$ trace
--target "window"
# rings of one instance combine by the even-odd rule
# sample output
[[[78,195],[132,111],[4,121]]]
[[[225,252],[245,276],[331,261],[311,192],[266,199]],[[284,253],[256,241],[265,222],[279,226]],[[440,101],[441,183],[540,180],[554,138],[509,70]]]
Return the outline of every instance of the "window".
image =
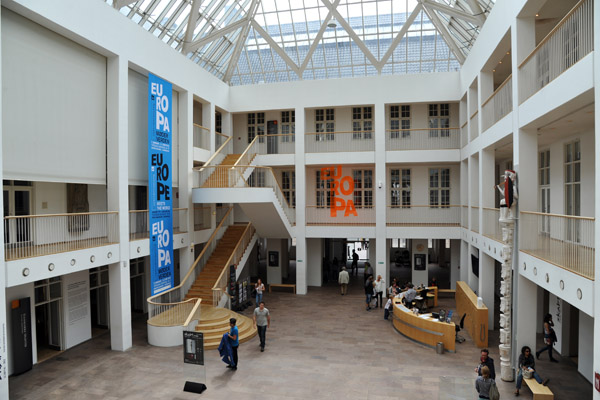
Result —
[[[407,246],[406,239],[398,238],[400,239],[392,239],[392,248],[406,248]]]
[[[216,111],[215,114],[215,131],[221,133],[222,133],[222,114],[218,111]]]
[[[332,141],[336,139],[333,133],[335,130],[335,116],[334,109],[316,109],[315,112],[315,133],[321,133],[325,132],[325,134],[319,134],[315,135],[315,141]]]
[[[317,169],[316,174],[316,198],[317,208],[331,208],[332,200],[334,196],[334,191],[330,189],[332,189],[332,178],[321,179],[321,171]]]
[[[411,169],[391,169],[391,207],[397,207],[410,208],[411,204]]]
[[[430,207],[435,208],[448,208],[450,201],[450,170],[446,168],[433,168],[429,170],[429,199]]]
[[[442,104],[429,104],[429,137],[449,137],[449,120],[450,122],[449,113],[449,103],[444,103]]]
[[[575,141],[565,145],[565,214],[569,215],[580,216],[580,192],[581,170],[581,162],[580,141]]]
[[[295,110],[289,111],[281,111],[281,130],[282,138],[282,142],[295,142]]]
[[[265,170],[262,168],[255,168],[249,177],[247,183],[249,187],[266,187],[265,180]]]
[[[546,150],[539,153],[539,174],[540,196],[540,212],[545,213],[550,213],[550,150]],[[542,227],[541,231],[548,233],[550,232],[550,220],[548,216],[544,216],[542,219]]]
[[[411,121],[411,114],[410,105],[395,105],[390,107],[390,125],[391,133],[390,137],[394,139],[402,137],[403,138],[410,137]]]
[[[282,191],[285,198],[287,202],[290,207],[295,208],[296,204],[295,191],[295,171],[282,171]]]
[[[251,143],[257,135],[265,135],[265,115],[262,111],[261,113],[248,113],[247,130],[248,128],[248,143]]]
[[[372,107],[353,107],[352,111],[353,115],[353,139],[372,139],[372,129],[373,125],[372,114]]]
[[[373,208],[373,176],[372,170],[353,170],[354,188],[354,194],[353,199],[355,208]]]

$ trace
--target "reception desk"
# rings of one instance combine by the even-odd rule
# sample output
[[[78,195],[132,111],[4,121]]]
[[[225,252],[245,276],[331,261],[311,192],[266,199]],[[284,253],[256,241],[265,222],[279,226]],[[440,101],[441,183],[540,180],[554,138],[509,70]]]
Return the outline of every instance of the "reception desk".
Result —
[[[480,348],[484,348],[488,347],[488,308],[484,305],[477,307],[477,296],[463,280],[456,283],[456,292],[455,296],[457,313],[459,318],[466,314],[464,326],[471,336],[476,346]]]
[[[443,342],[445,350],[455,352],[455,323],[451,323],[441,322],[438,320],[431,318],[431,314],[419,314],[415,315],[411,310],[407,308],[398,301],[394,300],[393,321],[394,328],[402,334],[411,339],[428,346],[435,347],[438,342]]]

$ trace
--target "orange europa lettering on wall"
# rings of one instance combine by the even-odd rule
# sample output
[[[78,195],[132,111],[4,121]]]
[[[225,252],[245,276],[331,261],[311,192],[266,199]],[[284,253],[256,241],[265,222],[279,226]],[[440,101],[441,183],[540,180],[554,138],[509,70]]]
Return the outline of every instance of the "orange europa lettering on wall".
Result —
[[[337,211],[344,211],[344,217],[351,216],[349,215],[358,216],[352,199],[345,199],[339,196],[347,196],[353,194],[354,190],[354,179],[350,176],[342,176],[342,169],[341,164],[337,166],[333,166],[321,168],[321,176],[323,180],[330,180],[332,193],[330,213],[330,217],[337,217]]]

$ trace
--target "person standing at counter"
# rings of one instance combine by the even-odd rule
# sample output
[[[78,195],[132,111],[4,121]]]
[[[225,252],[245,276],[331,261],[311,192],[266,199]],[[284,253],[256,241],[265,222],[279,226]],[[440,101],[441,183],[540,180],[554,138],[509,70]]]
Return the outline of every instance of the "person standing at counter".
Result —
[[[405,292],[404,297],[405,300],[407,305],[410,305],[412,301],[416,298],[417,294],[416,290],[414,289],[414,285],[411,283],[409,283],[408,286],[408,290]]]
[[[392,300],[394,296],[392,294],[388,294],[388,299],[384,309],[384,319],[387,320],[388,320],[390,312],[393,306],[392,301]]]
[[[365,283],[366,306],[366,310],[369,311],[371,310],[370,304],[374,292],[374,288],[373,277],[369,276]]]

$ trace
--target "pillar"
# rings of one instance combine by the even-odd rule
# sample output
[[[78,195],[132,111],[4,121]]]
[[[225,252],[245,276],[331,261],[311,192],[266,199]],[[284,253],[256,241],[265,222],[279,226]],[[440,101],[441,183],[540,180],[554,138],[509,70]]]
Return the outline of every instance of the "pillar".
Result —
[[[179,121],[179,139],[178,143],[179,149],[179,160],[172,160],[179,163],[179,207],[188,209],[188,213],[180,213],[179,227],[187,227],[188,237],[194,238],[194,204],[192,198],[193,180],[194,174],[193,169],[193,96],[189,91],[179,90],[179,97],[178,117]],[[194,262],[194,243],[191,239],[188,247],[179,248],[180,276],[180,283]]]
[[[488,324],[489,330],[493,330],[494,324],[494,300],[495,278],[495,260],[491,257],[482,251],[480,251],[479,268],[479,276],[478,297],[482,298],[485,305],[488,309]]]
[[[428,286],[428,239],[413,239],[411,241],[412,253],[411,251],[412,257],[411,263],[412,267],[412,283],[416,286],[423,285]],[[421,266],[416,265],[416,257],[425,255],[424,260],[422,257]],[[423,268],[422,270],[417,268]],[[423,267],[424,262],[424,269]]]
[[[461,280],[460,275],[460,266],[465,264],[461,264],[462,252],[462,245],[463,241],[459,239],[451,239],[450,244],[450,269],[451,267],[450,276],[450,288],[454,290],[456,289],[456,281]]]
[[[306,218],[306,186],[305,149],[305,110],[301,107],[296,107],[295,110],[295,151],[296,199],[296,284],[297,294],[307,294],[307,289],[308,272],[307,261]]]
[[[282,246],[282,239],[267,239],[267,243],[266,266],[267,271],[266,282],[269,284],[282,284],[282,261],[283,257]]]
[[[594,298],[593,333],[593,367],[594,381],[596,376],[600,377],[600,276],[600,251],[595,252],[596,277],[594,284]],[[600,198],[600,162],[595,162],[595,176],[594,195],[596,200]],[[594,70],[594,90],[596,99],[600,98],[600,74],[597,66]],[[595,150],[596,158],[600,153],[600,123],[595,123]],[[600,223],[595,222],[595,248],[600,248]],[[600,7],[594,7],[593,13],[594,27],[600,26]],[[594,46],[600,45],[600,29],[594,29]],[[594,50],[594,66],[600,65],[600,52]],[[594,102],[595,116],[600,115],[600,102]],[[596,221],[600,221],[600,208],[595,206],[595,213]],[[600,390],[594,390],[593,397],[594,400],[600,400]]]
[[[211,138],[210,143],[210,150],[211,154],[216,151],[215,132],[215,107],[214,103],[202,103],[202,116],[203,126],[209,129],[209,138]]]
[[[387,256],[386,235],[387,221],[386,223],[387,205],[387,198],[386,165],[385,148],[386,142],[385,119],[385,104],[381,102],[375,103],[375,119],[374,123],[375,133],[375,171],[374,176],[376,221],[376,233],[375,242],[379,244],[371,254],[371,263],[373,267],[375,276],[380,275],[384,278],[389,275],[389,257]]]

